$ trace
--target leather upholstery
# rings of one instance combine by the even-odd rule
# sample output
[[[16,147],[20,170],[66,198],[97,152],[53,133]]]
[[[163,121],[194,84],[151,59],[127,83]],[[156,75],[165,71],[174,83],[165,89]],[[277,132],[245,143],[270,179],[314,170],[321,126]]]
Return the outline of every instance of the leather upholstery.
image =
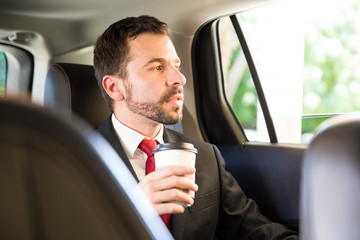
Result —
[[[154,209],[141,192],[135,191],[137,183],[118,155],[107,142],[98,134],[74,118],[71,124],[56,117],[53,113],[38,107],[11,102],[0,99],[0,160],[0,239],[98,239],[173,239]]]
[[[63,111],[68,118],[72,118],[72,113],[74,112],[81,117],[90,123],[92,126],[97,127],[107,118],[110,113],[110,111],[103,98],[100,91],[94,74],[94,70],[92,66],[88,65],[57,63],[51,65],[48,70],[45,83],[44,100],[44,106],[55,111]]]
[[[351,118],[342,116],[330,120],[330,125],[318,133],[311,143],[305,154],[302,178],[301,201],[301,238],[309,240],[330,240],[341,239],[354,240],[359,239],[360,233],[360,210],[359,206],[360,200],[360,116],[352,117]]]

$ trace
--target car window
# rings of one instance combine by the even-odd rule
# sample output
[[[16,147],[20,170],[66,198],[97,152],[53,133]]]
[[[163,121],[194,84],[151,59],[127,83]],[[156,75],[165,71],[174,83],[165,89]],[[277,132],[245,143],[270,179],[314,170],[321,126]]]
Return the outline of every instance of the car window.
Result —
[[[306,143],[310,141],[317,128],[323,121],[332,116],[345,113],[350,114],[360,109],[360,49],[358,45],[360,38],[360,15],[358,11],[360,4],[360,0],[334,1],[319,1],[310,8],[306,7],[306,2],[295,0],[289,0],[256,8],[236,15],[249,48],[257,70],[275,128],[278,141],[285,143]],[[251,141],[269,141],[269,136],[247,62],[232,23],[228,17],[224,17],[220,21],[219,33],[222,67],[226,99],[243,128],[247,138]]]
[[[5,52],[0,52],[0,97],[6,96],[5,95],[6,80],[7,72],[7,66],[6,57],[4,53]]]
[[[0,96],[13,96],[11,97],[27,96],[31,92],[31,88],[33,76],[33,72],[34,60],[33,56],[28,52],[26,50],[8,45],[0,45]]]

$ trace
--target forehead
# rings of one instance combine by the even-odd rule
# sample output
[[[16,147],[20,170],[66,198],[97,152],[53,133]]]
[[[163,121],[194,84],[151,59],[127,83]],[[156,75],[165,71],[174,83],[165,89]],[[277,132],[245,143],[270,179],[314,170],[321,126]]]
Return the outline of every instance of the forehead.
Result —
[[[144,33],[139,35],[133,39],[129,39],[128,43],[130,48],[129,55],[132,60],[139,59],[143,59],[144,61],[148,61],[152,59],[164,59],[174,61],[179,61],[179,59],[174,46],[172,42],[168,36],[163,34]]]

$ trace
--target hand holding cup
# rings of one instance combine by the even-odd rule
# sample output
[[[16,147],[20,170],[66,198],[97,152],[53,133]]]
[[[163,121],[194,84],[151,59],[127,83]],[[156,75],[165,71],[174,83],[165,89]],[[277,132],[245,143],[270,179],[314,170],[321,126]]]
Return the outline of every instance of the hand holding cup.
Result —
[[[162,144],[158,144],[156,149],[153,152],[155,160],[156,169],[158,169],[166,166],[175,165],[183,165],[188,166],[195,167],[196,156],[197,154],[197,149],[190,143],[166,143]],[[188,175],[184,176],[194,182],[195,182],[195,173]],[[194,198],[196,192],[188,190],[182,190]],[[183,206],[187,208],[187,205]]]

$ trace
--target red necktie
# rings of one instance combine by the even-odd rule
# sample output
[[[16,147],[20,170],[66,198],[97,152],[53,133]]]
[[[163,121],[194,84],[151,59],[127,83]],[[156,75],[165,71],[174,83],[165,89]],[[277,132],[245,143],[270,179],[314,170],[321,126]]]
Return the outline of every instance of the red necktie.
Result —
[[[138,148],[145,152],[148,157],[146,162],[145,173],[146,174],[148,174],[154,171],[155,171],[155,162],[154,158],[153,151],[156,147],[157,143],[157,141],[153,140],[148,140],[144,139],[139,145]],[[164,215],[160,215],[160,216],[165,224],[168,228],[170,231],[171,214],[162,214]]]

